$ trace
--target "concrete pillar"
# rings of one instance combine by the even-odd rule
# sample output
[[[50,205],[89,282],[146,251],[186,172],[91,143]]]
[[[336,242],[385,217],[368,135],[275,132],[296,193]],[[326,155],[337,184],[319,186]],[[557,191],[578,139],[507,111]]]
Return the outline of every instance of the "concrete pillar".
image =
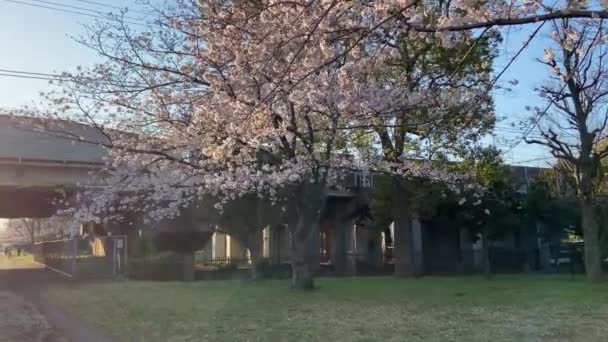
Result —
[[[335,275],[342,276],[352,274],[353,268],[347,264],[353,262],[353,260],[348,260],[353,258],[352,234],[353,224],[352,220],[341,221],[335,220],[333,226],[330,231],[331,232],[332,250],[331,248],[332,253],[331,257],[333,262]]]
[[[270,227],[265,227],[262,232],[263,245],[262,250],[262,256],[265,260],[270,258]]]
[[[222,259],[228,257],[226,248],[227,247],[226,238],[227,238],[226,234],[218,232],[213,233],[212,242],[212,258],[215,259]]]
[[[345,275],[357,275],[357,255],[356,232],[356,226],[352,224],[349,225],[345,227],[344,232],[345,230],[346,252],[346,260]]]

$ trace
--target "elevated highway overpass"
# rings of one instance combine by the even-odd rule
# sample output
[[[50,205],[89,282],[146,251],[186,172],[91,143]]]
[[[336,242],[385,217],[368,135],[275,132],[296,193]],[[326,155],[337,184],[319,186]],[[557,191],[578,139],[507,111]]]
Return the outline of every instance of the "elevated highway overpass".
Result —
[[[100,144],[108,142],[101,132],[94,127],[72,122],[35,118],[30,118],[6,115],[0,115],[0,217],[6,218],[27,217],[44,217],[52,215],[58,208],[54,203],[57,198],[59,189],[69,193],[81,186],[99,185],[101,180],[95,173],[101,169],[106,151]],[[85,142],[79,141],[80,136]]]

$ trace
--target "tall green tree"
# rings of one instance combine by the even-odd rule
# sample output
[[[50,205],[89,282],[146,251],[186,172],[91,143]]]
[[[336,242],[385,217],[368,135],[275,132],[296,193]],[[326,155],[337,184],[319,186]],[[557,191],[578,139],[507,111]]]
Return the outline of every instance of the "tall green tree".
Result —
[[[465,189],[460,193],[449,192],[437,205],[436,212],[431,219],[437,224],[448,224],[456,229],[468,229],[471,236],[479,236],[482,241],[482,249],[483,271],[486,276],[491,276],[490,252],[493,242],[520,227],[522,222],[521,204],[522,200],[521,195],[517,193],[509,166],[505,164],[500,156],[500,152],[494,148],[474,149],[463,161],[456,164],[455,168],[472,173],[483,188],[484,191]]]
[[[417,38],[417,32],[407,30],[395,38],[400,48],[400,56],[394,61],[407,76],[409,89],[412,93],[427,91],[439,93],[453,93],[453,100],[450,104],[438,103],[435,107],[427,106],[405,112],[396,111],[390,116],[377,116],[373,129],[377,135],[375,143],[380,146],[379,156],[386,162],[398,164],[409,158],[424,159],[436,159],[440,155],[446,153],[459,153],[491,128],[494,122],[493,101],[486,91],[490,81],[489,77],[493,60],[497,54],[497,45],[500,41],[500,36],[495,33],[488,33],[452,47],[446,47],[437,39],[427,37],[426,41]],[[409,180],[395,174],[392,179],[392,203],[391,216],[394,221],[395,253],[395,275],[403,277],[415,275],[414,257],[412,249],[412,219],[415,214],[415,189],[408,186]]]

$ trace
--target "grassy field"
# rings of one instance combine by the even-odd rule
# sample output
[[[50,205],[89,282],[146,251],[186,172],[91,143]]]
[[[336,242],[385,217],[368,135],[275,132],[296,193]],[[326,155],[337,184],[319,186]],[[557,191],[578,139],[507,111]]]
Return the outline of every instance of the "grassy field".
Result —
[[[0,262],[9,263],[9,262],[20,263],[26,263],[33,262],[34,258],[32,254],[24,253],[20,256],[17,256],[15,252],[12,257],[8,257],[4,255],[0,255]]]
[[[68,288],[51,290],[47,295],[51,301],[62,306],[123,341],[606,341],[608,337],[608,284],[592,285],[580,278],[572,279],[567,276],[500,276],[491,280],[475,277],[431,277],[409,280],[401,280],[388,277],[368,278],[318,278],[319,290],[303,293],[288,289],[286,281],[264,281],[257,283],[222,281],[191,283],[130,282],[80,285]]]

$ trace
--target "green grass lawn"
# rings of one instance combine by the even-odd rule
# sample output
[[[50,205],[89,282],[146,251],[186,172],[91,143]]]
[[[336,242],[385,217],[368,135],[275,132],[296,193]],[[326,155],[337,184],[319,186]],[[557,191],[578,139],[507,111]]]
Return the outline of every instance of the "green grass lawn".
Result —
[[[233,281],[215,281],[192,283],[131,282],[77,285],[72,287],[50,290],[47,295],[51,301],[84,318],[121,341],[608,341],[608,284],[588,284],[581,278],[572,279],[567,276],[499,276],[491,280],[475,277],[431,277],[403,280],[388,277],[350,278],[322,278],[317,281],[319,289],[311,292],[297,292],[289,289],[286,281],[264,281],[256,283]]]
[[[8,257],[4,255],[0,255],[0,262],[8,263],[12,262],[17,263],[26,263],[33,262],[34,258],[32,254],[24,253],[20,256],[17,256],[15,252],[14,252],[12,256]]]

